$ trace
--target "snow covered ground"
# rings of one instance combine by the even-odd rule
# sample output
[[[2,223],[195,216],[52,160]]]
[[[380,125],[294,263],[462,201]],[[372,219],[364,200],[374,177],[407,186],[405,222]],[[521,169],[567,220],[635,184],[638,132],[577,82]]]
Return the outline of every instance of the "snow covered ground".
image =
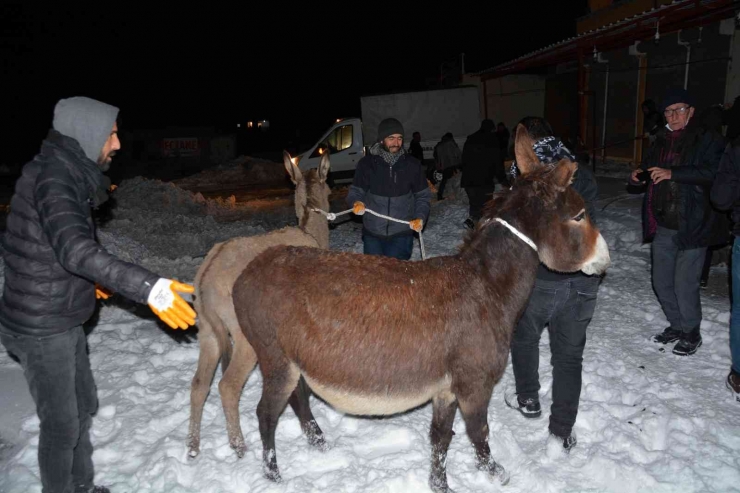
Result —
[[[724,384],[730,365],[728,338],[729,308],[726,265],[713,266],[709,289],[702,291],[704,344],[693,357],[679,357],[647,340],[667,324],[651,288],[649,246],[640,244],[640,196],[627,196],[619,180],[600,177],[599,224],[610,247],[612,266],[600,288],[596,311],[588,332],[580,408],[575,430],[579,443],[569,456],[546,445],[552,378],[548,335],[543,333],[540,356],[542,418],[529,420],[504,405],[503,393],[514,386],[511,365],[494,392],[489,408],[490,444],[494,458],[512,474],[509,486],[493,483],[475,468],[473,450],[458,412],[447,463],[449,484],[457,492],[605,491],[614,492],[717,492],[740,491],[740,403],[734,402]],[[287,407],[276,430],[277,451],[284,483],[277,485],[263,478],[261,470],[261,445],[255,410],[262,389],[259,366],[248,379],[241,401],[241,419],[248,450],[242,460],[229,448],[216,377],[204,411],[200,456],[193,460],[187,457],[190,382],[198,359],[197,334],[168,329],[148,311],[117,296],[103,302],[89,337],[90,357],[101,405],[92,426],[96,483],[107,485],[116,493],[325,492],[428,492],[430,405],[391,418],[371,419],[342,415],[312,396],[312,409],[331,447],[324,454],[308,447],[292,410]],[[190,283],[210,244],[233,236],[257,234],[295,222],[291,205],[262,204],[260,211],[229,201],[213,202],[169,184],[138,179],[126,182],[115,192],[118,204],[101,228],[100,240],[110,251],[164,275]],[[37,460],[39,423],[18,364],[4,350],[0,355],[0,492],[40,493]],[[423,236],[427,257],[453,254],[465,235],[466,201],[460,196],[435,203]],[[342,215],[330,233],[330,248],[361,253],[360,223]],[[421,260],[417,241],[412,260]],[[246,220],[232,221],[240,209]],[[333,212],[346,209],[339,201]]]

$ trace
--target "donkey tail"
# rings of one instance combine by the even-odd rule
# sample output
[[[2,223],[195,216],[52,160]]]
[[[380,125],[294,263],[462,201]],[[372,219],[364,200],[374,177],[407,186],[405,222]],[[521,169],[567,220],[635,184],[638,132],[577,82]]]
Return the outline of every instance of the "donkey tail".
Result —
[[[224,330],[216,330],[215,333],[218,343],[219,348],[221,355],[221,364],[222,374],[225,373],[231,361],[232,353],[233,350],[228,331]]]

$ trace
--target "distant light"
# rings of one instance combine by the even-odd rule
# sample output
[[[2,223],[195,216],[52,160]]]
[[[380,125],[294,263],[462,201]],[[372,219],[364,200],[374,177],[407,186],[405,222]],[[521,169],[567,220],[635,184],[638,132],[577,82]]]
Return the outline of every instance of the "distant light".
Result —
[[[253,128],[253,123],[254,122],[251,121],[247,122],[247,128]]]
[[[337,118],[339,119],[336,119],[336,123],[339,123],[341,120],[341,118]]]
[[[237,128],[241,128],[241,124],[239,122],[237,125]]]

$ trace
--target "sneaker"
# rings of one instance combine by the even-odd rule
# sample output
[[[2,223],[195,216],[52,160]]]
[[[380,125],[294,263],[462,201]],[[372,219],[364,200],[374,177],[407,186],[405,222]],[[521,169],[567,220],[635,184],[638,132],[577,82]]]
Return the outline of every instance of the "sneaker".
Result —
[[[537,418],[541,416],[541,406],[539,400],[535,398],[523,398],[517,395],[515,400],[514,397],[515,394],[504,394],[505,402],[510,408],[518,410],[525,418]]]
[[[86,490],[76,489],[75,490],[76,493],[111,493],[109,488],[102,486],[94,486],[91,488]]]
[[[572,431],[567,437],[563,437],[550,431],[550,437],[555,439],[561,442],[565,453],[569,454],[576,445],[577,441],[575,434]]]
[[[726,382],[727,387],[733,392],[734,397],[737,402],[740,402],[740,374],[733,369],[732,369],[728,376]]]
[[[674,347],[672,352],[675,354],[680,356],[693,355],[702,344],[702,340],[699,329],[698,327],[687,333],[683,333],[678,343]]]
[[[475,225],[474,221],[470,218],[468,218],[463,222],[464,226],[472,230],[473,228],[474,230]]]
[[[666,344],[674,342],[679,340],[682,336],[682,331],[675,329],[671,327],[667,327],[662,333],[655,335],[651,337],[651,341],[662,344]]]

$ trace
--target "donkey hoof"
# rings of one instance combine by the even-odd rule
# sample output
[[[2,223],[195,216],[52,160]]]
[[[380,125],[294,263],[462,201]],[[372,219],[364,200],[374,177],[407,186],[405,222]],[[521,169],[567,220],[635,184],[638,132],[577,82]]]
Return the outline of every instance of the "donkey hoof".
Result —
[[[491,467],[490,472],[491,476],[498,478],[502,486],[507,485],[510,479],[510,473],[504,469],[504,467],[499,464],[494,462],[493,467]]]
[[[235,451],[238,458],[242,458],[245,455],[247,448],[244,442],[239,442],[241,443],[234,443],[230,444],[231,448]]]
[[[429,482],[429,486],[433,493],[455,493],[447,484],[446,478],[440,478],[430,477]]]
[[[329,450],[329,446],[325,439],[322,435],[309,436],[308,441],[310,446],[317,449],[322,452],[325,452]]]
[[[187,442],[188,450],[188,458],[193,459],[198,456],[200,449],[200,441],[192,438],[189,438]]]
[[[264,466],[263,469],[264,477],[271,481],[278,483],[282,483],[282,478],[277,467],[273,468],[270,466]]]
[[[322,431],[319,427],[315,420],[311,420],[304,428],[304,432],[307,438],[308,442],[310,446],[318,449],[323,452],[329,450],[328,444],[327,444]]]

